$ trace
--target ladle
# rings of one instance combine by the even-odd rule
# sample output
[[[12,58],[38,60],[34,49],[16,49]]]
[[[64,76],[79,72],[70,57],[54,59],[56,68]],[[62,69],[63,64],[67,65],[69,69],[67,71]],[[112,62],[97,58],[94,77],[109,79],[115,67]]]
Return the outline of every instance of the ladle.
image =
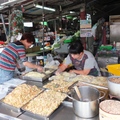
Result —
[[[72,87],[74,88],[79,99],[80,101],[82,99],[81,94],[77,86]]]

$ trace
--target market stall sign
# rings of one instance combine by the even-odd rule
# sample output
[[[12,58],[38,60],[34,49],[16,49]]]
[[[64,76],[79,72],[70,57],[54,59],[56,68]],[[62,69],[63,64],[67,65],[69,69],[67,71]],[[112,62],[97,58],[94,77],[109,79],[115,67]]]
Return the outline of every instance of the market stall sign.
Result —
[[[91,20],[80,20],[80,29],[86,29],[91,28]]]
[[[92,35],[92,29],[80,29],[80,37],[91,37]]]

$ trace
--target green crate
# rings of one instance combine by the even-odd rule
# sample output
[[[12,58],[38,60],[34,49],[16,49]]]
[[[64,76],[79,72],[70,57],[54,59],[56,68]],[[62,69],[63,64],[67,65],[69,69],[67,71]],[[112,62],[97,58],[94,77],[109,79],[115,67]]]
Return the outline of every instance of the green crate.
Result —
[[[111,45],[102,46],[104,45],[100,46],[100,48],[98,49],[103,50],[112,50],[113,48],[113,46]]]

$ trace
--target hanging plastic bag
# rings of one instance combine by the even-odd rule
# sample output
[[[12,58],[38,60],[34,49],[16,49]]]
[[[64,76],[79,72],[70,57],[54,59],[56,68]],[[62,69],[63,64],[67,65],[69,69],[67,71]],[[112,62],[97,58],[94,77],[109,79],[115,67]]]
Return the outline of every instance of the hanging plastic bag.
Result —
[[[53,59],[52,54],[48,53],[47,56],[47,61],[49,62],[53,61]]]

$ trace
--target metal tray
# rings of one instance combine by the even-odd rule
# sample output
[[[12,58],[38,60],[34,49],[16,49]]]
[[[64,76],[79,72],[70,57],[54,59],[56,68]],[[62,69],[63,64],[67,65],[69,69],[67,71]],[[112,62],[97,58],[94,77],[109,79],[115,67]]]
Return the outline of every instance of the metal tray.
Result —
[[[68,89],[70,91],[66,92],[55,90],[53,91],[55,91],[67,94],[69,95],[72,94],[73,90],[74,92],[74,88],[73,88],[78,82],[79,81],[75,81],[75,82],[71,84],[68,88]],[[51,88],[48,88],[44,86],[43,87],[42,85],[43,89],[51,90]],[[49,82],[48,82],[45,84],[43,85],[45,85],[51,82],[50,80]]]
[[[51,120],[52,117],[59,113],[60,110],[63,109],[64,106],[72,108],[72,102],[64,101],[60,104],[60,105],[51,115],[47,116],[42,116],[38,114],[35,114],[29,111],[27,111],[24,113],[25,115],[33,118],[39,120]]]
[[[18,108],[16,107],[3,102],[3,100],[4,98],[0,100],[0,103],[9,109],[15,111],[13,112],[21,113],[19,112],[23,112],[25,111],[20,108],[22,107]],[[29,102],[40,94],[46,89],[40,88],[41,89],[42,89],[40,93],[39,93],[31,99],[26,103],[23,105],[23,106]]]
[[[24,112],[25,111],[26,114],[31,117],[42,120],[49,120],[50,116],[54,113],[55,113],[55,110],[56,112],[63,103],[62,101],[59,106],[57,107],[59,108],[57,108],[53,111],[47,116],[42,116],[44,115],[37,114],[25,109],[25,106],[28,104],[26,104],[21,108]],[[63,101],[68,97],[66,96]],[[46,90],[47,90],[47,89],[46,88]],[[49,91],[49,90],[48,89],[48,91]]]
[[[26,115],[35,119],[42,120],[50,120],[51,117],[55,115],[53,114],[57,114],[56,113],[62,106],[62,102],[57,109],[53,111],[50,115],[46,116],[41,116],[43,115],[36,114],[30,111],[23,109],[24,110]]]
[[[21,119],[10,116],[2,113],[0,113],[0,120],[21,120]]]
[[[5,103],[1,101],[0,101],[2,105],[3,105],[9,109],[14,111],[15,112],[19,113],[24,112],[21,108],[18,108]]]
[[[27,72],[20,76],[21,79],[32,81],[38,81],[42,82],[50,77],[55,71],[54,69],[49,69],[45,68],[45,72],[46,71],[48,70],[52,72],[48,74],[47,74],[44,72],[42,73],[46,75],[42,78],[38,77],[40,78],[31,77],[25,76],[25,75],[30,72]],[[35,71],[37,70],[32,70]]]
[[[28,116],[38,120],[49,120],[49,117],[42,116],[37,114],[35,114],[29,111],[25,110],[26,112],[24,113]]]
[[[42,118],[40,119],[40,116],[38,119],[35,115],[34,117],[26,112],[22,114],[22,115],[17,118],[19,118],[23,120],[34,120],[32,119],[38,120],[99,120],[99,116],[97,116],[93,118],[87,119],[81,118],[75,115],[73,109],[72,102],[64,101],[59,108],[55,111],[54,112],[49,118]]]

